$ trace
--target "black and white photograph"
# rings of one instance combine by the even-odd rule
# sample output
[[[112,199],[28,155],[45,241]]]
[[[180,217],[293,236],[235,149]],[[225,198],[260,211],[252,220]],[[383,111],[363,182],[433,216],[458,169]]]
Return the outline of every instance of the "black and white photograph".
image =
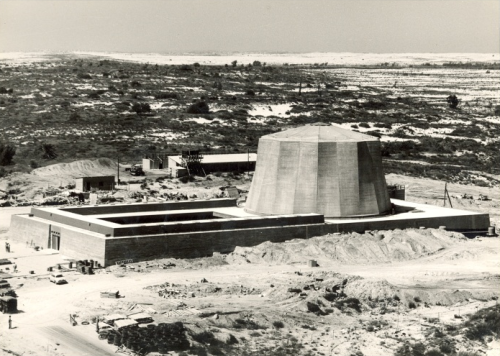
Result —
[[[500,0],[0,0],[0,356],[500,356],[500,42]]]

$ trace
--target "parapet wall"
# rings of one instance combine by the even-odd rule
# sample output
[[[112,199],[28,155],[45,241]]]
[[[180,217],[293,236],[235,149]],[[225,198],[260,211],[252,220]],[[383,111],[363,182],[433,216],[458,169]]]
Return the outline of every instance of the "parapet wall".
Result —
[[[61,210],[81,215],[110,214],[120,213],[151,212],[180,210],[191,209],[203,209],[229,207],[236,207],[236,199],[213,199],[211,200],[190,201],[166,202],[158,203],[126,204],[89,206],[85,206],[74,208],[65,208]]]
[[[244,229],[287,226],[292,225],[315,224],[324,222],[324,216],[317,214],[305,214],[307,215],[284,216],[277,216],[242,218],[192,221],[167,223],[159,225],[154,225],[126,226],[114,228],[114,237],[121,237],[135,235],[142,235],[165,234],[193,232],[202,232],[218,230],[227,230]]]

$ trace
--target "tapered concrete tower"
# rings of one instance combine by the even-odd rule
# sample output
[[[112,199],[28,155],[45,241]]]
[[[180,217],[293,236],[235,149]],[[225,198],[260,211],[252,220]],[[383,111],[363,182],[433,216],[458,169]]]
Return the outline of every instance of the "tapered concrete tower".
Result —
[[[314,213],[322,214],[326,217],[345,218],[373,216],[389,213],[391,205],[382,168],[379,138],[332,126],[316,126],[312,125],[292,129],[261,137],[259,141],[256,169],[245,207],[245,210],[251,213],[270,215]]]

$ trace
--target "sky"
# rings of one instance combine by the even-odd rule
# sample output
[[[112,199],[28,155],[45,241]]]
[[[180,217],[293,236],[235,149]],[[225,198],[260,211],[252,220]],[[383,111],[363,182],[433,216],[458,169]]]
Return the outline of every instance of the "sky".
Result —
[[[500,53],[500,0],[93,0],[0,0],[0,52],[65,51],[128,52],[168,53],[179,52],[335,52],[382,53]]]

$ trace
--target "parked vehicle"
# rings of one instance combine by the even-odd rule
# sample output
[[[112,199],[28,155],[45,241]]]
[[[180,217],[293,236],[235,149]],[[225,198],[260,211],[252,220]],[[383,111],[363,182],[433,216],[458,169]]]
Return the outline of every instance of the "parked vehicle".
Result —
[[[54,273],[50,275],[49,280],[49,281],[54,283],[57,284],[63,284],[67,283],[67,282],[64,277],[61,273]]]
[[[133,176],[141,176],[145,175],[144,171],[143,170],[142,165],[135,165],[130,168],[130,174]]]
[[[3,313],[13,313],[17,312],[17,299],[13,297],[9,296],[3,296],[5,297],[0,297],[0,311]]]

